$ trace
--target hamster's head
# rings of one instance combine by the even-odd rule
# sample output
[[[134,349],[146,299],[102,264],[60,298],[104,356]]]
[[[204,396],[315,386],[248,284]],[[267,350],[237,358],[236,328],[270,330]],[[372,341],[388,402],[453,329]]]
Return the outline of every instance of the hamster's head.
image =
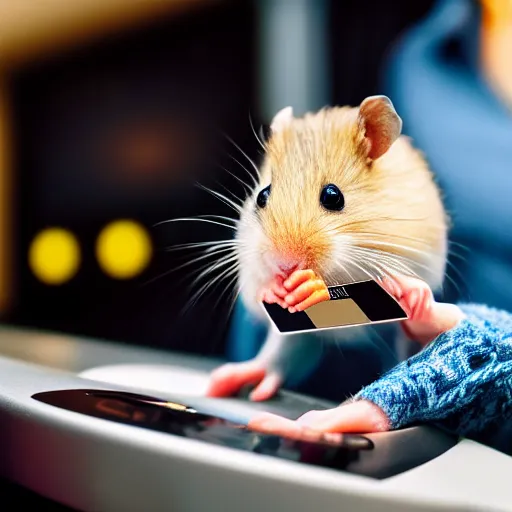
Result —
[[[242,297],[247,307],[255,312],[262,311],[257,302],[261,292],[280,275],[284,279],[297,269],[311,269],[329,285],[344,284],[401,271],[411,270],[411,262],[429,266],[433,264],[428,258],[440,253],[446,234],[443,210],[436,188],[421,156],[400,136],[402,123],[390,100],[385,95],[366,98],[358,108],[345,107],[325,109],[296,119],[290,106],[280,111],[273,119],[257,186],[245,202],[237,230],[239,269],[239,283]]]

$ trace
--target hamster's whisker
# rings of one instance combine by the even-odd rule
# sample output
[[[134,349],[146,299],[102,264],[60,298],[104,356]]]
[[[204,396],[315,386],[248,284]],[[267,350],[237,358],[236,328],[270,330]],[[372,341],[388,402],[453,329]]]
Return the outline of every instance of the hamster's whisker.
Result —
[[[342,228],[338,228],[337,232],[344,234],[349,234],[356,237],[373,237],[387,241],[390,239],[404,240],[417,243],[425,246],[426,247],[430,247],[430,244],[426,241],[424,239],[402,235],[380,232],[357,231],[353,232],[349,231],[347,233],[344,229],[352,224],[362,224],[358,221],[344,226]],[[373,221],[374,219],[370,219]]]
[[[334,254],[344,254],[347,243],[346,237],[342,236],[337,236],[335,232],[331,232],[327,231],[327,232],[333,239],[335,248],[334,250]],[[355,281],[354,277],[347,266],[346,267],[344,263],[343,258],[335,260],[336,265],[340,267],[342,271],[346,274],[351,281]],[[333,275],[334,281],[331,285],[335,285],[339,284],[335,274],[334,277]]]
[[[430,244],[423,239],[416,237],[401,235],[394,233],[380,232],[376,231],[372,232],[365,231],[357,232],[357,235],[366,236],[376,237],[378,239],[382,239],[386,241],[390,238],[394,239],[405,240],[413,242],[422,244],[430,247]]]
[[[411,269],[406,265],[399,262],[387,261],[383,259],[377,261],[371,260],[367,260],[367,264],[376,268],[381,277],[386,276],[393,279],[393,275],[398,272],[400,274],[409,275],[413,277],[418,277],[418,274]]]
[[[199,273],[190,284],[191,288],[195,286],[200,282],[202,278],[210,276],[214,271],[223,268],[221,267],[226,267],[226,269],[238,269],[239,265],[238,258],[227,255],[225,257],[215,262],[208,265],[203,265],[201,268],[197,269]]]
[[[241,222],[239,218],[231,217],[221,215],[211,214],[203,214],[192,217],[193,218],[207,218],[222,219],[236,223],[237,223]]]
[[[353,259],[349,257],[348,260],[351,264],[366,272],[367,275],[372,279],[377,279],[381,277],[383,273],[375,264],[374,262],[369,259],[365,259],[364,257],[358,256],[359,263]]]
[[[235,281],[234,284],[229,303],[229,305],[227,313],[228,318],[230,317],[232,313],[236,303],[240,295],[242,289],[242,285],[238,284],[239,285],[236,284],[238,279],[238,273],[235,277]]]
[[[223,271],[220,275],[224,275],[226,272],[235,273],[235,274],[238,272],[239,266],[237,262],[232,262],[226,261],[223,265],[219,265],[215,268],[220,268],[225,265],[228,265]],[[206,290],[210,284],[215,282],[219,276],[217,275],[215,278],[208,281],[204,284]],[[208,275],[212,271],[206,273],[202,276],[198,276],[192,284],[195,285],[200,281],[199,277],[204,277]]]
[[[408,262],[415,264],[413,260],[382,251],[355,246],[351,248],[351,255],[356,256],[361,261],[370,267],[375,269],[379,275],[389,275],[391,270],[397,272],[415,276],[418,275],[409,267]]]
[[[206,277],[213,273],[216,270],[229,264],[236,264],[238,261],[238,255],[231,255],[229,254],[219,259],[215,262],[208,266],[203,270],[195,277],[191,283],[191,286],[195,286],[203,277]]]
[[[238,276],[238,272],[234,272],[229,280],[225,285],[223,288],[214,304],[213,309],[217,308],[220,303],[222,298],[223,298],[225,293],[228,292],[228,298],[229,296],[229,290],[230,288],[234,288],[234,283],[235,285]],[[229,275],[227,275],[226,278],[229,278]]]
[[[357,237],[356,239],[359,243],[366,244],[378,245],[384,247],[386,247],[408,251],[416,254],[429,256],[429,252],[401,244],[398,244],[377,239],[373,237]],[[367,247],[362,246],[366,249]]]
[[[452,269],[460,280],[463,282],[465,281],[464,275],[460,272],[460,270],[456,267],[454,263],[447,259],[446,264],[447,267]],[[458,286],[454,279],[452,278],[446,273],[445,277],[454,285],[458,293],[462,293]]]
[[[460,254],[449,248],[448,247],[447,256],[452,256],[456,258],[462,262],[466,263],[468,261],[466,257]]]
[[[229,239],[227,240],[217,241],[199,242],[180,244],[176,244],[165,249],[167,252],[171,252],[181,250],[185,250],[205,248],[205,252],[220,246],[232,246],[234,247],[241,242]]]
[[[371,252],[373,254],[377,254],[379,258],[386,258],[394,260],[398,263],[399,259],[404,265],[408,273],[414,277],[419,277],[417,273],[415,272],[407,265],[403,262],[408,262],[412,265],[423,269],[430,274],[434,274],[434,271],[427,265],[417,262],[410,258],[403,256],[385,252],[378,249],[373,249],[365,247],[353,248],[357,251]],[[462,293],[457,283],[449,274],[445,273],[445,279],[453,285],[458,293]],[[454,265],[447,261],[447,264],[463,279],[462,275]],[[389,274],[388,277],[392,277]]]
[[[183,310],[182,310],[184,314],[192,306],[197,303],[200,297],[204,295],[209,288],[215,289],[215,287],[219,285],[222,280],[232,274],[238,271],[237,266],[233,266],[226,269],[213,279],[208,281],[196,291],[192,297],[188,300]]]
[[[207,215],[199,215],[195,217],[200,218],[209,218],[223,220],[227,222],[231,222],[236,226],[240,223],[240,219],[221,215],[205,214]]]
[[[229,252],[222,257],[228,257],[237,254],[237,250],[236,247],[228,245],[220,245],[222,246],[207,249],[201,252],[201,255],[178,266],[170,269],[146,281],[142,286],[146,286],[153,283],[158,280],[168,276],[173,273],[205,259],[215,257],[214,261],[208,262],[208,261],[192,272],[183,276],[183,280],[193,276],[195,272],[199,272],[207,266],[219,261],[218,256],[225,252]],[[210,242],[202,242],[207,244]],[[189,244],[182,244],[185,246]]]
[[[237,164],[242,168],[249,177],[250,178],[252,183],[251,190],[255,190],[258,186],[258,182],[256,178],[247,167],[246,167],[236,158],[230,154],[228,152],[228,156]],[[259,177],[259,172],[258,175]]]
[[[374,276],[365,268],[360,265],[359,264],[358,262],[354,261],[351,257],[347,257],[346,259],[347,263],[349,263],[361,271],[365,274],[372,279],[375,279],[375,276]]]
[[[415,217],[401,217],[383,216],[376,208],[373,212],[371,208],[365,207],[353,207],[352,215],[357,216],[358,220],[345,224],[343,228],[348,227],[354,224],[361,225],[367,223],[384,222],[388,221],[399,222],[421,222],[429,220],[429,216]],[[442,224],[435,226],[440,230],[444,230],[445,226]],[[361,190],[365,190],[367,187],[360,187]],[[430,227],[434,227],[432,224]]]
[[[391,243],[386,240],[378,240],[379,237],[386,239],[387,238],[393,238],[409,240],[413,242],[420,242],[427,246],[425,242],[414,237],[408,237],[397,235],[388,235],[373,233],[364,233],[364,232],[359,235],[363,237],[367,235],[371,236],[370,243],[374,243],[382,246],[386,245],[392,247]],[[420,254],[429,256],[429,253],[421,250],[400,244],[392,244],[397,248],[399,248]],[[446,265],[454,270],[454,271],[462,281],[464,281],[464,277],[453,263],[447,258]],[[456,288],[459,292],[458,286],[453,279],[448,276],[446,276]],[[461,256],[452,251],[447,254],[457,255],[460,259],[465,259]],[[430,268],[426,266],[422,267],[432,272]],[[414,259],[409,261],[414,263]],[[373,237],[378,238],[375,241]]]
[[[228,264],[233,265],[239,268],[239,255],[236,253],[229,253],[224,255],[220,258],[213,260],[215,261],[206,262],[201,265],[188,274],[187,277],[189,280],[196,274],[198,274],[191,283],[189,281],[189,286],[195,286],[203,277],[207,277],[211,274],[216,270]]]
[[[207,214],[203,215],[195,215],[194,217],[190,217],[188,218],[197,219],[217,219],[222,220],[228,222],[232,222],[236,227],[240,223],[240,219],[238,218],[232,217],[228,217],[225,215],[218,215]]]
[[[235,174],[224,167],[219,165],[220,168],[229,174],[234,178],[241,183],[244,188],[244,189],[249,196],[253,191],[253,188],[243,180]]]
[[[387,246],[392,247],[399,248],[422,255],[428,256],[430,253],[423,251],[402,245],[398,244],[389,244],[388,242],[378,241],[370,241],[370,243],[374,243],[377,245]],[[405,259],[411,262],[412,264],[425,269],[430,272],[433,273],[429,266],[417,262],[412,259],[402,255],[395,255],[395,257],[400,257],[401,259]],[[445,263],[452,268],[459,276],[462,280],[463,277],[455,266],[449,260]],[[375,251],[380,251],[377,249],[359,246],[360,249],[363,249]],[[452,283],[456,286],[455,282]],[[386,254],[392,254],[391,252]]]
[[[202,222],[214,224],[234,230],[237,228],[231,225],[208,219],[196,217],[183,217],[181,218],[177,218],[165,220],[160,222],[155,225],[156,226],[169,223],[178,222]]]
[[[249,121],[251,129],[257,141],[263,150],[265,152],[266,152],[266,148],[259,136],[257,134],[255,130],[254,125],[252,121],[251,115],[249,113]]]
[[[202,189],[209,193],[230,207],[240,215],[242,211],[242,205],[237,203],[223,194],[217,191],[203,185],[199,183],[195,183],[197,187]]]
[[[356,280],[355,279],[348,268],[340,261],[336,261],[336,265],[340,267],[344,273],[348,275],[349,278],[352,282]],[[335,278],[333,282],[330,278],[330,277],[326,279],[326,283],[328,286],[330,285],[334,286],[339,284]]]
[[[200,251],[200,254],[211,256],[214,256],[222,254],[221,253],[229,251],[229,252],[236,253],[236,247],[232,245],[222,245],[220,246],[208,247]]]
[[[389,263],[391,262],[402,271],[405,269],[410,274],[417,275],[409,266],[409,265],[417,266],[426,270],[432,273],[433,272],[430,267],[405,256],[394,254],[382,250],[366,247],[358,246],[352,248],[354,252],[359,254],[361,257],[376,258]]]
[[[379,249],[366,247],[362,246],[355,246],[351,248],[352,252],[361,254],[363,256],[376,257],[380,259],[384,259],[402,263],[406,264],[407,263],[417,264],[418,263],[414,260],[405,256],[392,253]]]
[[[245,198],[242,198],[238,196],[231,190],[222,184],[217,181],[216,180],[217,185],[218,185],[224,189],[234,200],[234,202],[242,206],[245,200]]]
[[[206,219],[218,219],[227,221],[232,222],[237,225],[239,224],[240,220],[239,218],[225,216],[221,215],[209,214],[203,214],[194,216],[170,219],[155,224],[155,226],[166,223],[172,222],[178,220]]]
[[[210,278],[210,277],[214,271],[224,267],[226,268],[237,267],[237,261],[225,261],[218,264],[212,265],[210,266],[204,265],[200,268],[196,270],[200,273],[191,281],[192,276],[197,272],[193,272],[188,275],[188,281],[187,288],[193,290],[199,285],[204,278]],[[210,282],[207,279],[206,283]]]
[[[217,248],[229,246],[235,248],[241,244],[238,240],[228,239],[227,240],[215,241],[199,242],[179,244],[174,245],[166,248],[166,252],[170,252],[187,250],[198,249],[204,251],[205,253],[212,251]]]
[[[226,135],[225,135],[229,142],[231,142],[240,153],[246,158],[248,162],[255,171],[257,176],[261,175],[260,174],[260,171],[258,167],[254,162],[230,136]],[[255,184],[257,187],[257,182],[255,178],[252,175],[252,173],[248,173],[254,178]]]
[[[173,268],[171,271],[175,271],[180,270],[200,261],[204,260],[213,256],[216,256],[219,252],[223,252],[230,251],[232,254],[235,250],[231,247],[226,247],[224,248],[219,248],[219,251],[216,253],[209,252],[209,253],[198,256],[184,263],[183,264]]]
[[[205,249],[204,248],[204,253],[215,253],[219,252],[216,250],[219,249],[215,246],[213,247],[209,247]],[[237,251],[237,244],[225,244],[226,247],[231,247],[234,253],[235,252]]]
[[[376,271],[378,277],[389,276],[394,272],[406,274],[415,274],[410,268],[400,262],[391,260],[387,260],[384,258],[378,258],[376,262],[376,256],[368,257],[367,255],[363,255],[359,254],[358,257],[364,264]]]
[[[461,254],[460,254],[454,250],[452,246],[455,246],[458,250],[463,251],[467,252],[465,253],[470,253],[471,249],[463,244],[448,240],[448,256],[453,256],[457,258],[463,262],[467,262],[467,257]]]
[[[463,244],[453,241],[450,240],[448,243],[450,244],[448,245],[453,245],[457,246],[462,249],[468,252],[472,251],[471,250],[469,247]]]

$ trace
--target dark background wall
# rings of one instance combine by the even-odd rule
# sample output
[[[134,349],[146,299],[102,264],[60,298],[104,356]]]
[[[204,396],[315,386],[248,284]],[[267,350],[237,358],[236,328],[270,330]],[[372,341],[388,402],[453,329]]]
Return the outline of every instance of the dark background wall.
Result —
[[[222,353],[230,306],[228,297],[216,305],[219,290],[205,295],[186,315],[181,312],[191,295],[187,288],[193,265],[179,274],[169,270],[190,259],[193,253],[176,253],[165,251],[170,245],[231,237],[230,231],[210,224],[193,223],[154,225],[166,219],[201,214],[232,215],[228,207],[193,185],[196,181],[221,191],[223,186],[241,197],[244,189],[226,170],[245,180],[244,171],[229,155],[248,165],[239,151],[222,134],[230,135],[252,159],[259,161],[258,144],[252,132],[250,118],[256,126],[269,121],[258,113],[258,27],[257,4],[247,1],[230,1],[176,18],[164,19],[138,30],[111,37],[24,68],[15,74],[10,85],[15,123],[16,254],[14,271],[17,299],[5,319],[12,323],[126,342],[208,354]],[[367,95],[378,93],[381,64],[395,38],[430,9],[431,1],[362,2],[333,0],[330,4],[329,51],[325,57],[332,72],[330,99],[332,104],[357,104]],[[101,273],[94,256],[94,243],[99,230],[110,220],[129,217],[146,225],[155,246],[155,257],[144,275],[125,282],[113,280]],[[30,243],[39,230],[56,224],[74,232],[82,243],[84,262],[76,277],[60,287],[43,285],[31,273],[26,256]],[[127,158],[133,140],[152,140],[160,155],[156,160],[139,162]]]

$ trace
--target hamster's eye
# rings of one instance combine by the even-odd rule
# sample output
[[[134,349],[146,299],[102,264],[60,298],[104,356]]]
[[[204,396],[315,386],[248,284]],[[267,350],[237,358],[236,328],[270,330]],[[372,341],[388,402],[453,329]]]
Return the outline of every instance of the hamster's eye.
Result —
[[[336,185],[332,184],[327,184],[329,185],[324,186],[321,192],[320,199],[322,206],[328,210],[333,211],[340,211],[344,208],[345,202],[344,197],[342,193]]]
[[[256,201],[257,204],[259,208],[264,208],[267,204],[270,193],[271,185],[268,185],[268,186],[261,190],[258,195]]]

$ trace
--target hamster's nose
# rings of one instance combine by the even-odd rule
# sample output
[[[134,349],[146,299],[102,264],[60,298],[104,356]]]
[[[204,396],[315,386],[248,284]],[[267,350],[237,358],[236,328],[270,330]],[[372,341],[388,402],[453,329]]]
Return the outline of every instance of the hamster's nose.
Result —
[[[262,256],[274,274],[287,277],[295,271],[303,268],[304,263],[302,258],[301,258],[272,251],[268,251]]]
[[[286,274],[290,274],[297,270],[297,269],[299,265],[296,263],[280,263],[279,262],[278,267],[282,272]]]

